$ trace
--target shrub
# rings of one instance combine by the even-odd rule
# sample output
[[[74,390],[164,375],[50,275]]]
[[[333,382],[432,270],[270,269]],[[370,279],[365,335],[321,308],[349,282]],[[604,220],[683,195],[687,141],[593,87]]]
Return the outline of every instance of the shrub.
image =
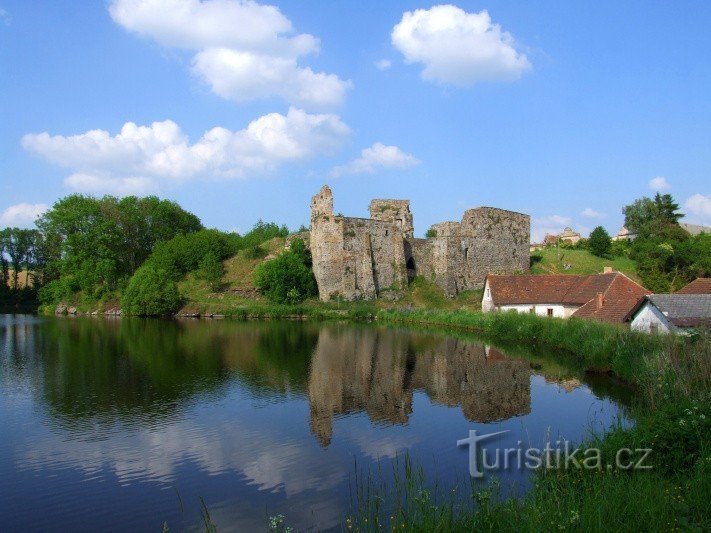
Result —
[[[255,284],[262,294],[275,303],[281,303],[296,304],[317,293],[316,281],[310,266],[311,258],[302,241],[298,239],[293,242],[291,249],[284,252],[276,258],[258,265],[254,274]]]
[[[128,314],[143,316],[153,316],[171,314],[178,310],[180,303],[180,298],[176,284],[169,273],[152,265],[148,264],[138,269],[130,281],[121,301],[123,311]]]

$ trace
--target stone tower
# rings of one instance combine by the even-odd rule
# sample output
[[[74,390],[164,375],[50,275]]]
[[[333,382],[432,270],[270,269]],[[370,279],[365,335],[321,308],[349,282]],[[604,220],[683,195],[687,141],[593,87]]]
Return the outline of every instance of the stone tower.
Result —
[[[412,238],[414,233],[413,220],[413,216],[410,210],[410,204],[409,200],[375,199],[371,201],[369,209],[371,219],[375,220],[379,220],[391,223],[401,230],[403,238]]]

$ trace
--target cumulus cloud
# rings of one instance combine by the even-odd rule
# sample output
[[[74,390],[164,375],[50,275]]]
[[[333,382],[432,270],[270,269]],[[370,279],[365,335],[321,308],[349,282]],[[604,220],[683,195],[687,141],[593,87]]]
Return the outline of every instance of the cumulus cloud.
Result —
[[[386,70],[390,68],[391,66],[391,61],[387,59],[382,59],[380,60],[375,62],[375,66],[380,70]]]
[[[532,241],[537,243],[542,242],[546,234],[557,234],[563,231],[564,228],[570,226],[573,220],[569,217],[555,214],[546,216],[533,218],[532,223],[532,231],[531,233]]]
[[[214,92],[224,98],[241,101],[273,97],[279,97],[299,107],[323,109],[335,107],[341,103],[351,83],[333,74],[320,73],[298,65],[298,58],[319,52],[320,42],[312,35],[295,33],[291,21],[283,15],[277,7],[244,0],[111,0],[109,11],[114,21],[129,31],[154,40],[162,45],[196,52],[191,63],[192,72],[211,87]]]
[[[700,194],[695,194],[686,200],[684,204],[684,208],[688,216],[689,215],[700,224],[707,224],[711,223],[711,196],[707,196]]]
[[[32,225],[36,219],[48,209],[48,205],[41,203],[36,204],[20,203],[7,207],[0,215],[0,227],[28,227]]]
[[[74,190],[93,193],[108,192],[121,195],[154,192],[165,182],[174,183],[200,177],[241,178],[273,171],[281,164],[307,159],[334,150],[349,135],[349,128],[334,114],[310,114],[292,107],[286,115],[271,113],[252,121],[244,130],[232,131],[218,126],[209,130],[196,142],[192,144],[176,123],[168,120],[143,127],[128,121],[115,136],[104,130],[93,130],[74,136],[52,136],[47,132],[25,135],[22,140],[23,147],[55,164],[73,171],[64,184]]]
[[[527,56],[518,50],[511,34],[502,30],[500,24],[493,24],[489,14],[485,9],[478,13],[468,13],[454,5],[440,5],[427,9],[418,9],[413,12],[405,12],[401,20],[393,29],[391,36],[393,45],[404,55],[406,62],[423,64],[424,68],[421,74],[424,80],[467,87],[485,81],[513,81],[532,68]]]
[[[606,214],[597,211],[589,207],[584,209],[581,213],[582,216],[589,218],[598,218],[596,219],[605,218]]]
[[[670,189],[671,186],[665,177],[655,177],[649,181],[648,185],[651,190],[659,192]]]
[[[379,142],[377,142],[370,147],[366,148],[361,151],[361,156],[344,165],[335,167],[330,173],[331,177],[338,177],[349,174],[361,174],[366,173],[371,174],[382,168],[390,168],[403,169],[418,165],[420,161],[410,154],[406,153],[396,146],[387,146]]]

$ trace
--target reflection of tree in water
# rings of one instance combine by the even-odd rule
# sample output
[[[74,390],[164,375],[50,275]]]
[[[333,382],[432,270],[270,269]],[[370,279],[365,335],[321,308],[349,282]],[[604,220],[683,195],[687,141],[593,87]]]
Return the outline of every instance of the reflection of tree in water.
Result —
[[[329,445],[332,434],[333,416],[355,411],[366,411],[372,420],[406,423],[412,410],[412,394],[415,389],[424,389],[434,402],[452,406],[461,405],[465,417],[470,421],[491,422],[530,412],[530,370],[527,362],[508,358],[495,349],[454,338],[441,338],[385,329],[341,327],[322,328],[312,360],[308,388],[311,411],[311,429],[323,446]]]
[[[278,398],[288,394],[309,394],[312,430],[324,446],[331,441],[333,415],[363,411],[375,422],[406,424],[412,411],[413,390],[424,390],[434,402],[450,406],[460,406],[467,420],[486,422],[523,414],[530,411],[530,370],[527,362],[508,358],[496,350],[471,341],[407,331],[339,324],[319,325],[289,322],[173,321],[156,320],[50,319],[34,325],[19,325],[3,330],[3,345],[12,347],[2,359],[3,382],[29,381],[61,423],[76,427],[91,427],[90,422],[152,425],[159,419],[175,416],[197,396],[224,394],[227,381],[234,380],[253,397]]]
[[[2,382],[13,384],[25,382],[40,396],[52,415],[62,423],[78,429],[120,421],[127,425],[153,425],[159,419],[173,416],[198,395],[221,394],[227,381],[236,377],[253,396],[271,396],[289,391],[303,392],[306,383],[310,355],[315,345],[318,331],[314,326],[282,322],[258,323],[116,319],[60,318],[29,322],[17,319],[0,328],[0,369]]]

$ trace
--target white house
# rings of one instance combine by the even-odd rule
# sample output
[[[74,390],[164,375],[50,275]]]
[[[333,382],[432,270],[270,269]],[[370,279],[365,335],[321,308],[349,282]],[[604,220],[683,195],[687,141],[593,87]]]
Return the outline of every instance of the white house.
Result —
[[[609,270],[604,273],[592,275],[490,275],[486,277],[482,305],[482,312],[513,311],[560,318],[567,318],[572,316],[616,323],[623,323],[628,321],[631,312],[649,291],[623,274]]]
[[[680,294],[656,294],[647,296],[632,314],[631,329],[650,333],[683,333],[695,328],[704,327],[711,327],[711,294]]]

